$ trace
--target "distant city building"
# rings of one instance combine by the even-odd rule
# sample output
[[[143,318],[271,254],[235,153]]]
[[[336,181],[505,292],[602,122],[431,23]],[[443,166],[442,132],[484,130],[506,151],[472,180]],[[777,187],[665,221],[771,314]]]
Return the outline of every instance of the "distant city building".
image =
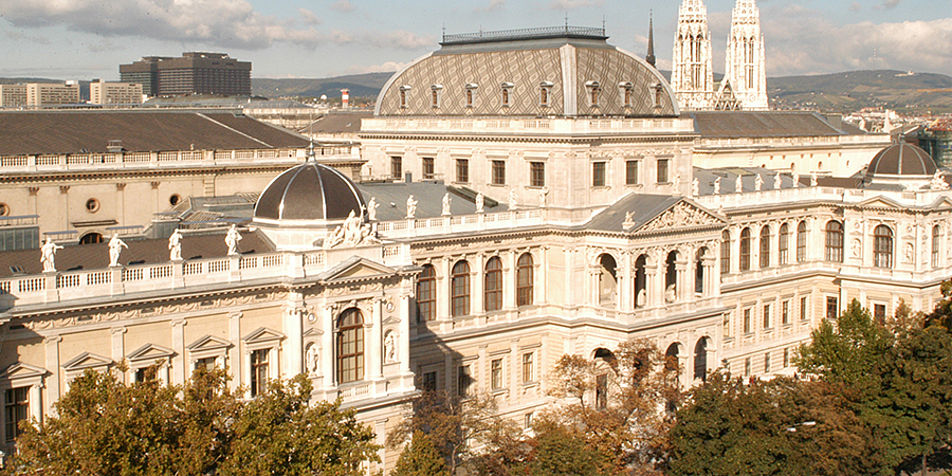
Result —
[[[99,105],[120,104],[141,104],[143,101],[143,86],[137,83],[115,82],[107,82],[100,80],[90,82],[90,103]]]
[[[27,87],[23,84],[2,84],[0,87],[0,107],[19,107],[26,106],[27,102]]]
[[[194,94],[237,95],[251,95],[251,62],[239,61],[223,53],[187,52],[181,57],[175,58],[171,57],[147,56],[134,63],[119,65],[121,81],[141,84],[146,95],[153,96],[164,96]]]
[[[28,106],[38,107],[42,106],[68,104],[76,104],[80,102],[79,84],[75,81],[68,81],[64,83],[30,83],[26,84],[26,102]]]
[[[921,146],[930,153],[931,157],[941,166],[947,167],[952,166],[952,120],[947,119],[936,121],[927,128],[919,132],[918,139]]]

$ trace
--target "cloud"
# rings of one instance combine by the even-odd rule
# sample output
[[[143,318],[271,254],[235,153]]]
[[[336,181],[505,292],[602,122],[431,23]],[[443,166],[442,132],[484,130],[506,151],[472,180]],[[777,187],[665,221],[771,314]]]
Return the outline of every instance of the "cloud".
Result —
[[[394,72],[400,70],[409,64],[408,62],[402,62],[389,61],[379,64],[364,66],[353,66],[347,69],[347,73],[352,74],[356,74],[378,72]]]
[[[890,9],[896,7],[900,2],[900,0],[883,0],[882,5],[882,7],[886,9]]]
[[[302,20],[307,24],[316,25],[321,23],[321,19],[315,14],[312,11],[302,7],[298,9],[300,15]]]
[[[787,7],[768,16],[763,28],[767,43],[767,68],[770,75],[817,73],[881,68],[952,73],[952,17],[923,21],[875,23],[868,21],[844,25],[835,25],[818,13],[801,7],[795,9]]]
[[[330,6],[331,9],[341,12],[351,12],[357,8],[348,0],[339,0]]]
[[[858,1],[854,1],[850,4],[849,9],[852,12],[858,12],[862,10],[862,6]]]
[[[484,6],[474,8],[474,12],[488,12],[500,9],[505,6],[506,0],[489,0],[488,4]]]
[[[550,6],[552,9],[561,10],[568,10],[582,7],[599,6],[603,4],[603,0],[553,0]]]
[[[89,33],[107,37],[141,37],[178,43],[195,43],[226,48],[236,48],[252,50],[266,48],[277,42],[281,42],[313,47],[324,43],[359,44],[407,49],[413,49],[434,44],[435,40],[405,31],[353,33],[319,31],[312,26],[321,21],[312,11],[302,8],[298,10],[302,18],[311,24],[304,27],[295,26],[298,19],[283,19],[258,13],[247,0],[117,0],[109,2],[98,0],[0,0],[0,15],[13,25],[22,28],[37,28],[61,25],[72,31]],[[335,5],[351,5],[346,0],[342,0]]]

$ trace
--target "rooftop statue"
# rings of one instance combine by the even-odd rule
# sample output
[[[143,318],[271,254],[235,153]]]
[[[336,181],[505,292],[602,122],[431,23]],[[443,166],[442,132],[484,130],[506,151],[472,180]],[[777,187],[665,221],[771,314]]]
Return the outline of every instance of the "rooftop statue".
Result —
[[[375,197],[372,197],[367,205],[367,215],[369,221],[376,221],[376,215],[377,209],[379,205],[376,201]]]
[[[54,243],[51,238],[47,237],[46,241],[41,248],[41,257],[40,259],[43,266],[43,272],[55,272],[55,252],[63,248],[64,247]]]
[[[177,227],[169,238],[168,248],[170,252],[170,261],[178,261],[182,260],[182,235]]]
[[[118,233],[113,233],[108,244],[109,254],[109,266],[112,267],[119,266],[119,259],[121,252],[122,248],[128,248],[127,244],[125,243],[119,238]]]
[[[452,198],[448,192],[444,194],[442,201],[442,215],[445,216],[451,215],[451,202]]]
[[[721,177],[716,177],[713,183],[713,194],[717,196],[720,192],[720,187]]]
[[[407,199],[406,205],[407,211],[406,218],[411,219],[415,218],[416,209],[418,202],[411,193]]]
[[[477,214],[485,212],[484,211],[484,197],[482,193],[477,193],[475,200],[476,212]]]
[[[227,255],[238,255],[238,243],[242,238],[235,224],[232,224],[225,237],[225,243],[227,247]]]

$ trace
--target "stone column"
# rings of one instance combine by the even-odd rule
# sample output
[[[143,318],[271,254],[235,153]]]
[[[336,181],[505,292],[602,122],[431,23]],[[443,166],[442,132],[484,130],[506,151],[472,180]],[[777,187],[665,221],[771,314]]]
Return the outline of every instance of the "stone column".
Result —
[[[371,317],[369,325],[369,360],[367,363],[368,375],[371,380],[378,381],[382,379],[383,375],[383,368],[382,347],[383,343],[382,330],[382,301],[379,299],[373,299],[371,303]]]
[[[444,258],[438,263],[439,269],[436,283],[437,287],[437,295],[436,299],[437,307],[437,314],[436,318],[439,320],[451,318],[452,314],[451,301],[451,271],[453,264],[450,258]]]
[[[247,381],[244,377],[241,349],[240,321],[242,316],[242,312],[234,312],[229,315],[229,339],[233,345],[230,350],[229,355],[229,365],[233,377],[231,385],[232,391]]]
[[[286,364],[282,378],[290,378],[305,371],[303,363],[303,326],[302,317],[304,313],[303,304],[303,297],[298,293],[292,293],[289,300],[292,301],[286,305],[283,315],[284,322],[283,327],[287,338],[284,355]]]
[[[400,323],[399,324],[399,332],[397,336],[399,344],[398,358],[400,362],[400,366],[401,374],[412,378],[410,363],[410,335],[411,295],[408,289],[412,289],[413,283],[409,278],[405,280],[407,291],[400,296],[398,306]]]
[[[730,272],[733,274],[739,273],[740,269],[740,237],[741,229],[735,225],[728,228],[731,237],[730,248],[731,248],[730,255]]]
[[[549,256],[550,246],[543,246],[539,254],[541,263],[536,264],[534,260],[533,277],[533,302],[548,303],[547,295],[547,280],[550,275],[549,262]],[[570,270],[566,269],[563,271],[570,275]]]
[[[506,310],[516,309],[515,287],[516,289],[516,263],[518,258],[519,252],[515,251],[511,251],[502,254],[503,263],[502,296],[502,308]]]
[[[769,266],[774,267],[781,265],[779,243],[781,238],[780,235],[780,224],[771,222],[768,226],[770,230],[771,240],[769,244],[769,250],[771,258]],[[788,235],[787,246],[787,263],[790,263],[790,241]],[[789,224],[788,226],[788,232],[789,230]]]
[[[709,250],[709,255],[702,257],[703,275],[703,297],[717,296],[721,293],[719,287],[720,281],[717,275],[717,258],[711,255]]]
[[[601,269],[597,267],[593,267],[592,265],[586,265],[589,273],[589,279],[588,279],[591,292],[590,293],[590,301],[592,306],[600,306],[600,279]]]
[[[184,318],[178,318],[172,321],[171,338],[172,350],[176,353],[171,357],[172,374],[171,376],[173,384],[184,384],[187,374],[187,363],[185,359],[185,342],[184,329],[186,322]]]
[[[48,398],[43,401],[45,415],[55,415],[55,410],[54,403],[60,399],[60,386],[62,375],[62,371],[60,365],[59,344],[62,340],[62,336],[56,335],[44,338],[46,367],[52,374],[46,381],[46,385]]]
[[[633,262],[632,253],[629,251],[624,251],[622,257],[622,271],[618,286],[618,310],[630,310],[634,308],[633,303],[633,272],[632,274]]]
[[[323,379],[324,392],[328,391],[336,385],[336,376],[334,368],[336,357],[334,345],[334,321],[336,317],[331,306],[325,305],[320,317],[322,329],[321,342],[321,350],[322,354],[321,363]]]
[[[675,302],[681,302],[687,300],[688,296],[693,295],[693,290],[689,289],[687,285],[688,281],[689,259],[685,259],[684,253],[679,252],[679,256],[675,263],[676,277],[676,297]]]
[[[110,328],[111,342],[111,357],[114,362],[121,362],[125,359],[124,350],[124,340],[123,336],[128,330],[124,327]]]
[[[664,277],[659,268],[659,260],[648,254],[645,263],[645,272],[646,278],[645,282],[646,290],[646,308],[655,307],[664,303],[663,295],[664,285]]]
[[[484,279],[484,255],[478,254],[470,262],[471,266],[470,271],[470,309],[468,314],[473,315],[485,315],[485,310],[483,301]]]

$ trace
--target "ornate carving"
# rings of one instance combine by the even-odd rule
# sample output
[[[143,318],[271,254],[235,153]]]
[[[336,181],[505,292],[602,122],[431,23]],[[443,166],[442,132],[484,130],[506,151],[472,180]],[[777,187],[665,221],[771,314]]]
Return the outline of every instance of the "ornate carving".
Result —
[[[665,230],[717,224],[718,220],[709,214],[685,202],[679,202],[678,204],[664,212],[650,221],[639,230],[641,232],[651,232]]]

